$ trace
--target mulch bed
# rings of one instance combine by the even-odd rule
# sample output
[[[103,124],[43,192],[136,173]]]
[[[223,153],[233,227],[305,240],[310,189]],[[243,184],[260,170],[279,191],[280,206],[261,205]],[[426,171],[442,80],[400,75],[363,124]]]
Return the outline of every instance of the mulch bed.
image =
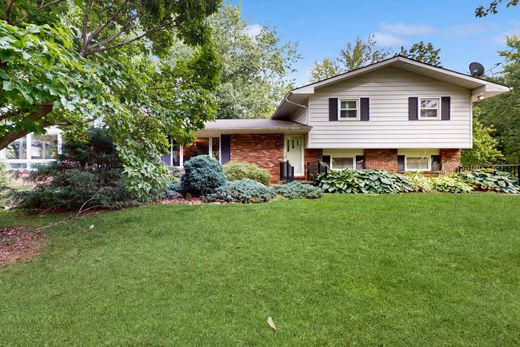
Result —
[[[13,263],[27,261],[39,255],[39,251],[44,239],[40,232],[30,232],[26,231],[22,228],[4,228],[0,230],[0,267]]]
[[[190,198],[181,198],[167,199],[163,199],[158,201],[159,204],[202,204],[203,202],[200,198],[192,197]]]

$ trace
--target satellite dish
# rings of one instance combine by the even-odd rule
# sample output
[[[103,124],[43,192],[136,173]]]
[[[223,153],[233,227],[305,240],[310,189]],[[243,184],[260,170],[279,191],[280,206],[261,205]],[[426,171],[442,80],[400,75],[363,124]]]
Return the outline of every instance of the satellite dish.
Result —
[[[483,75],[485,71],[485,69],[483,65],[477,62],[472,62],[471,64],[470,62],[469,68],[470,72],[473,77],[479,77]]]

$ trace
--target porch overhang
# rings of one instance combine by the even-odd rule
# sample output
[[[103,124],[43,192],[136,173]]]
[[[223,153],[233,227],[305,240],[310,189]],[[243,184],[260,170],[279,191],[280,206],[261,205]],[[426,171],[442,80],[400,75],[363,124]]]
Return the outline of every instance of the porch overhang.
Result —
[[[204,128],[196,132],[196,137],[215,137],[224,134],[303,134],[307,134],[313,127],[295,122],[290,121],[267,119],[220,119],[212,122],[206,122]]]

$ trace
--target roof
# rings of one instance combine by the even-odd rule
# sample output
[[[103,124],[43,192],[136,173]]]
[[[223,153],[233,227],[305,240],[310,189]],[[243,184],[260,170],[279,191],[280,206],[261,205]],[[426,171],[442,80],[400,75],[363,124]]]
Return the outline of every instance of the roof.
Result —
[[[283,99],[275,111],[272,118],[275,119],[282,118],[290,115],[302,107],[295,104],[303,104],[310,95],[314,94],[317,89],[322,88],[337,83],[386,67],[393,67],[397,68],[445,82],[472,90],[472,100],[475,101],[480,97],[486,98],[507,92],[511,89],[506,86],[462,73],[428,64],[399,55],[388,59],[360,68],[322,80],[293,89]]]
[[[206,122],[204,129],[197,131],[196,135],[200,137],[203,136],[210,136],[222,134],[258,133],[278,133],[301,134],[307,133],[312,127],[295,122],[290,121],[267,119],[219,119],[211,122]]]

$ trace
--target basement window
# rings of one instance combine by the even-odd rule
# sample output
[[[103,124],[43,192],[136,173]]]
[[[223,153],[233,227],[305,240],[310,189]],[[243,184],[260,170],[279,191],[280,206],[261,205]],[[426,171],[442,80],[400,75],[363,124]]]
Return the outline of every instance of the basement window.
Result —
[[[354,169],[354,158],[352,157],[332,157],[331,160],[331,169],[339,170],[350,169]]]
[[[406,156],[405,159],[405,171],[426,171],[430,170],[431,164],[431,157],[412,157]]]

